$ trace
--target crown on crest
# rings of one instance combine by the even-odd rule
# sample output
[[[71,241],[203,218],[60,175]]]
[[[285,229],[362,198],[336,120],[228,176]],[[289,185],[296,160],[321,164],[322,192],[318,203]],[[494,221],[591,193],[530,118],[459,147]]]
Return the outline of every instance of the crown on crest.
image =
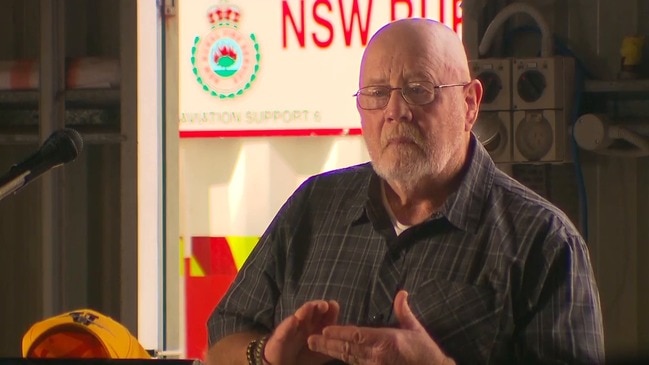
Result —
[[[218,25],[232,25],[236,27],[238,25],[240,17],[240,11],[238,7],[232,4],[226,3],[222,3],[211,7],[207,10],[207,15],[209,23],[213,26]]]

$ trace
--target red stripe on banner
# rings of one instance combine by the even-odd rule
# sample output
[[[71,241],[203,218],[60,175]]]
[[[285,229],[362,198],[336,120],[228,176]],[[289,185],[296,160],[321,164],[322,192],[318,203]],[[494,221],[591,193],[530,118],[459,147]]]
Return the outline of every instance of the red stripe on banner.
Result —
[[[362,130],[359,128],[344,129],[341,128],[337,129],[299,129],[263,130],[221,130],[191,131],[179,131],[179,138],[222,138],[245,137],[270,137],[293,136],[337,136],[358,135],[362,135]]]
[[[207,322],[210,315],[236,277],[237,271],[230,247],[226,237],[191,237],[191,248],[192,256],[202,265],[206,276],[191,276],[191,257],[185,257],[185,295],[186,351],[188,358],[203,358],[207,350]]]

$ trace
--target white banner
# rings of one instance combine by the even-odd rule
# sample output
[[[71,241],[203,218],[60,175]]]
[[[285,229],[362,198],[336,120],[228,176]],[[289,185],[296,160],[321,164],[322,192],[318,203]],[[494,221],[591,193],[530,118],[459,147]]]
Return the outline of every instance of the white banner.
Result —
[[[425,17],[440,20],[461,34],[461,12],[459,0],[245,0],[222,1],[189,0],[179,2],[180,46],[180,105],[179,128],[182,137],[275,135],[279,134],[300,135],[322,130],[346,133],[358,131],[359,123],[353,95],[358,87],[359,64],[362,52],[372,34],[391,20],[410,17]]]

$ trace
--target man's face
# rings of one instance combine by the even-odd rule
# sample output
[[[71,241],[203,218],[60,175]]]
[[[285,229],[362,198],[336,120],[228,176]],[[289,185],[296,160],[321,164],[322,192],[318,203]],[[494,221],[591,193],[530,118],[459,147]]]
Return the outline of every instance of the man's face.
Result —
[[[444,174],[445,169],[457,154],[466,148],[467,132],[465,128],[466,105],[464,103],[464,88],[459,86],[442,89],[435,89],[435,99],[430,103],[423,105],[411,105],[404,100],[400,89],[392,91],[387,105],[382,109],[366,110],[357,105],[360,115],[364,138],[375,169],[385,180],[415,183],[425,176],[437,177]],[[427,81],[436,85],[462,82],[467,80],[451,80],[453,73],[447,72],[439,55],[431,46],[427,47],[417,40],[408,41],[402,37],[385,37],[374,44],[368,49],[361,66],[360,87],[375,86],[404,87],[408,82]]]

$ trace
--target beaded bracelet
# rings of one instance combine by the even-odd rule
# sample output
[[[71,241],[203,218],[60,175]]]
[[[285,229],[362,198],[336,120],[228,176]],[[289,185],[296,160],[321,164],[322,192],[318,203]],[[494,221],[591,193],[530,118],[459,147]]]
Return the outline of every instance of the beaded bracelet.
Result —
[[[264,365],[264,352],[265,346],[269,336],[263,336],[263,337],[250,341],[247,347],[246,354],[247,359],[249,365]]]

